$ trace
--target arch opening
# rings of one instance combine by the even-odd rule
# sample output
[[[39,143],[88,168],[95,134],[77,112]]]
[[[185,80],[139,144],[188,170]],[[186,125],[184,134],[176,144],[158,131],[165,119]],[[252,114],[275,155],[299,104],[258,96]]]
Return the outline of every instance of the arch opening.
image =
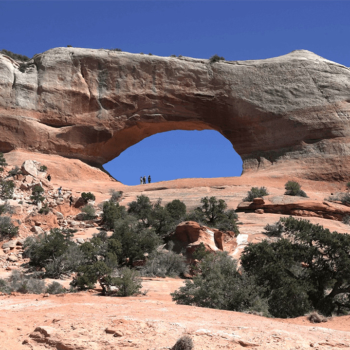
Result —
[[[151,175],[152,183],[156,182],[172,180],[184,178],[207,178],[241,176],[243,163],[241,158],[234,149],[230,141],[223,136],[218,131],[212,130],[205,130],[201,131],[195,130],[188,131],[182,130],[173,130],[171,131],[163,132],[152,135],[129,147],[117,157],[107,163],[103,166],[113,177],[127,185],[135,185],[140,184],[140,177]]]

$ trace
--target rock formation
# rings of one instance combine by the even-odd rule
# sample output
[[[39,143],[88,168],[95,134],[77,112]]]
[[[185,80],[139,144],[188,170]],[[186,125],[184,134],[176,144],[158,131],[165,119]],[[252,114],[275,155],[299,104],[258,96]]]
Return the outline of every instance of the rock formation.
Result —
[[[344,179],[348,177],[349,167],[350,69],[304,50],[294,52],[277,58],[249,61],[222,61],[211,64],[207,59],[163,57],[127,53],[101,49],[56,48],[35,56],[28,63],[20,63],[0,53],[0,151],[7,152],[18,148],[79,159],[91,164],[100,166],[119,155],[124,150],[152,134],[176,129],[191,130],[215,129],[229,140],[244,162],[244,171],[268,170],[293,171],[295,176],[313,179]]]

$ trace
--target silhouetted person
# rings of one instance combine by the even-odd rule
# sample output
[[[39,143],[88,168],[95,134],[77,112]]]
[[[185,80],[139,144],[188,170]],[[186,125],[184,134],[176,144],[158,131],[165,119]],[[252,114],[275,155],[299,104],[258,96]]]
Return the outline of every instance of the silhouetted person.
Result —
[[[141,175],[140,180],[140,184],[143,184],[143,179]]]
[[[143,179],[143,184],[146,184],[146,176],[144,176]]]
[[[148,183],[151,183],[151,176],[149,174],[148,179]]]
[[[51,181],[51,176],[52,175],[48,174],[47,179],[49,181]]]
[[[70,208],[72,206],[73,202],[74,201],[72,196],[69,197]]]
[[[61,193],[62,187],[61,185],[58,189],[58,193],[60,197],[61,195]]]

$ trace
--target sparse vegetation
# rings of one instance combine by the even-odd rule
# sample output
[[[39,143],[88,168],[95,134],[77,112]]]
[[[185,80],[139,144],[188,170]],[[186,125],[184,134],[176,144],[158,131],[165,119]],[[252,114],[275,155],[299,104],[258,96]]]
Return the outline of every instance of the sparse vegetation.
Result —
[[[187,335],[180,337],[172,348],[172,350],[192,350],[194,347],[194,345],[191,337]]]
[[[38,212],[40,214],[42,214],[47,215],[50,211],[50,209],[46,203]]]
[[[45,192],[44,189],[38,184],[32,188],[32,196],[29,198],[36,204],[40,203],[38,202],[44,202],[42,201],[46,198],[41,195]]]
[[[3,49],[0,52],[1,53],[10,57],[15,60],[20,61],[29,61],[30,59],[30,58],[24,55],[14,53],[10,51]]]
[[[59,283],[55,281],[54,281],[48,285],[46,291],[46,293],[53,294],[61,294],[66,292],[66,289]]]
[[[113,189],[112,188],[109,192],[111,196],[110,200],[116,202],[118,202],[121,197],[122,197],[123,193],[122,191],[117,191]]]
[[[123,51],[119,48],[112,48],[111,51],[114,51],[121,52]]]
[[[0,153],[0,172],[3,172],[4,171],[4,167],[8,165],[5,158],[4,159],[3,153]]]
[[[13,196],[15,185],[13,181],[11,180],[6,180],[0,179],[0,198],[3,199],[11,199]]]
[[[42,165],[42,167],[41,165],[39,171],[42,172],[46,172],[48,168],[47,167],[46,165]]]
[[[13,176],[15,176],[21,173],[21,171],[19,167],[17,166],[16,166],[8,172],[8,175]]]
[[[94,201],[95,201],[95,195],[90,192],[85,193],[84,191],[81,195],[82,199],[87,203],[89,200]]]
[[[267,224],[264,228],[265,232],[262,232],[265,234],[270,237],[281,237],[281,236],[284,231],[284,225],[279,221],[274,224],[270,225],[271,224]]]
[[[302,190],[301,189],[301,185],[297,182],[293,181],[289,181],[285,184],[285,188],[286,190],[285,195],[307,197],[306,193]]]
[[[318,323],[327,322],[328,320],[327,318],[317,312],[313,311],[307,315],[307,319],[312,323]]]
[[[0,240],[2,240],[6,238],[9,238],[10,239],[18,235],[18,227],[13,224],[10,216],[0,216]]]
[[[84,214],[84,220],[91,220],[95,218],[96,216],[95,210],[93,206],[94,205],[89,204],[85,206],[81,209],[82,214],[83,212]]]
[[[260,197],[266,196],[269,194],[266,188],[264,187],[259,187],[261,188],[256,187],[252,187],[250,191],[249,190],[246,198],[244,198],[244,201],[250,202],[254,200],[252,199],[258,198],[262,198]]]
[[[210,64],[211,64],[221,61],[225,61],[225,58],[223,57],[221,57],[216,54],[212,56],[209,60]]]

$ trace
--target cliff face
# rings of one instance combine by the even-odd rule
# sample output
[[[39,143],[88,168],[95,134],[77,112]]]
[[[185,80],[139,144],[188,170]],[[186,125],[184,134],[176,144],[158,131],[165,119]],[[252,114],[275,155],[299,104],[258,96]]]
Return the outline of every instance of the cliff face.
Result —
[[[296,175],[313,179],[347,179],[350,171],[350,69],[320,57],[308,51],[296,51],[284,56],[263,60],[210,63],[206,60],[187,58],[169,58],[104,50],[69,48],[57,48],[35,56],[29,63],[19,64],[8,57],[0,54],[0,151],[5,152],[20,148],[43,153],[49,153],[82,160],[90,164],[101,165],[113,159],[130,146],[153,134],[176,129],[191,130],[215,129],[231,142],[244,161],[244,171],[271,171],[292,172]]]

